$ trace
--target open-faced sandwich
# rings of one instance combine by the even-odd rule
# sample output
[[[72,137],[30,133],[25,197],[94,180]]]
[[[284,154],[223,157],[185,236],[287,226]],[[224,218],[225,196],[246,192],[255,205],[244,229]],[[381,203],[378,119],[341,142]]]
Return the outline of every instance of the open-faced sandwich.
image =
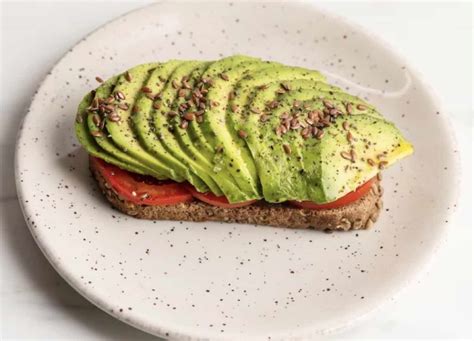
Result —
[[[380,171],[413,152],[413,148],[394,125],[386,120],[372,105],[327,83],[324,76],[316,71],[238,55],[215,61],[185,61],[177,60],[139,65],[105,81],[96,89],[86,95],[79,106],[75,127],[78,139],[90,155],[90,169],[107,199],[114,207],[127,214],[146,219],[202,221],[212,220],[296,228],[343,230],[367,228],[376,220],[380,209],[382,193]]]

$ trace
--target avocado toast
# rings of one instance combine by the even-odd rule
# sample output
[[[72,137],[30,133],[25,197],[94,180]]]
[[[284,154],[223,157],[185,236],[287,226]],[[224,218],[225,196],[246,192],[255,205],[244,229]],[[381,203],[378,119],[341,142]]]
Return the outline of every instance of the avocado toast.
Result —
[[[109,202],[120,211],[139,218],[199,221],[213,220],[285,227],[344,230],[370,227],[377,218],[381,205],[380,171],[413,152],[413,148],[396,127],[382,116],[372,105],[326,82],[325,77],[318,71],[289,66],[252,57],[237,55],[214,61],[189,61],[173,60],[161,63],[142,64],[109,79],[85,96],[79,106],[75,126],[77,138],[90,155],[90,169]]]

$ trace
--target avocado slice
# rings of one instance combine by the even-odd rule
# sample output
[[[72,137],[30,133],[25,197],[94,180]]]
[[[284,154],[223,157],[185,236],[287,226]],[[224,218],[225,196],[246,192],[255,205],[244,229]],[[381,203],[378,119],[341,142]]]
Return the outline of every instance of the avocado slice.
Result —
[[[378,117],[362,114],[337,118],[335,124],[330,125],[327,129],[327,133],[318,147],[321,163],[320,172],[318,176],[324,196],[321,200],[312,200],[320,203],[334,201],[366,182],[380,172],[380,168],[388,167],[400,159],[409,155],[413,152],[413,147],[401,134],[394,124]],[[347,141],[347,132],[343,126],[343,122],[348,122],[349,131],[353,137],[352,142]],[[351,149],[355,151],[355,160],[349,160],[340,155],[348,154]],[[307,169],[312,167],[312,162],[305,165]],[[309,148],[308,152],[313,151]]]
[[[129,165],[132,171],[155,176],[161,176],[158,172],[158,175],[153,168],[150,168],[134,158],[130,156],[117,147],[107,133],[107,129],[100,130],[99,126],[104,126],[106,119],[103,113],[92,111],[87,115],[87,127],[91,135],[95,135],[94,138],[98,145],[105,151],[109,153],[119,160]],[[96,90],[94,101],[99,102],[97,101],[111,102],[110,106],[115,107],[115,110],[120,110],[113,105],[112,99],[115,100],[112,94],[119,76],[106,82],[100,87]],[[95,133],[99,134],[101,135],[96,135]]]
[[[271,65],[251,74],[238,82],[235,86],[232,94],[229,99],[229,103],[227,111],[228,115],[233,123],[235,129],[240,130],[247,114],[257,110],[249,105],[249,101],[257,91],[262,91],[280,81],[281,89],[278,87],[273,92],[279,90],[284,90],[283,87],[292,87],[288,81],[299,80],[310,80],[324,82],[326,81],[325,77],[318,71],[297,67],[282,65]]]
[[[114,121],[109,118],[107,119],[106,126],[111,138],[120,149],[132,157],[146,165],[154,170],[154,176],[159,179],[171,179],[180,182],[185,179],[178,175],[174,169],[168,167],[164,161],[159,159],[154,155],[148,152],[140,143],[133,128],[133,121],[130,119],[132,115],[132,111],[140,111],[140,107],[135,106],[137,101],[142,97],[148,97],[149,93],[145,91],[144,84],[150,77],[153,71],[159,64],[153,64],[140,65],[128,70],[126,73],[120,76],[115,87],[114,94],[121,94],[127,106],[119,112],[120,118],[118,122]]]
[[[308,198],[316,202],[325,201],[320,184],[314,181],[318,173],[317,164],[309,168],[303,162],[305,155],[311,158],[318,157],[313,147],[311,153],[306,152],[307,145],[315,144],[319,146],[319,141],[313,138],[306,141],[301,135],[299,129],[291,130],[282,137],[275,133],[275,129],[279,126],[283,116],[295,111],[295,103],[300,102],[296,112],[300,117],[303,111],[305,116],[310,111],[325,109],[322,99],[329,100],[341,110],[345,110],[345,102],[351,102],[351,114],[356,115],[362,111],[356,108],[358,104],[364,105],[364,112],[379,116],[363,101],[356,97],[345,94],[340,89],[325,83],[309,80],[287,81],[285,87],[292,90],[281,92],[282,85],[278,83],[268,84],[265,89],[256,90],[254,96],[249,105],[257,112],[263,113],[263,115],[247,114],[247,119],[243,126],[248,134],[247,143],[257,164],[261,184],[265,199],[270,202],[282,202],[288,200],[308,200]],[[313,172],[311,178],[312,182],[308,183],[308,172]],[[277,104],[276,108],[268,107],[268,104]],[[291,156],[285,152],[285,147],[291,151]],[[305,121],[301,120],[300,124],[307,125]]]
[[[177,131],[182,129],[173,125],[172,120],[181,118],[175,104],[179,99],[188,97],[191,91],[192,79],[188,79],[190,74],[194,72],[199,75],[208,63],[197,61],[181,61],[165,81],[160,97],[157,101],[157,106],[150,118],[150,125],[162,147],[168,153],[179,163],[185,178],[199,190],[204,192],[210,189],[219,193],[220,189],[209,174],[209,169],[203,168],[199,162],[188,157],[185,150],[179,143],[176,137]]]
[[[145,149],[162,161],[176,172],[178,176],[188,181],[197,188],[203,191],[207,191],[208,187],[205,182],[190,169],[187,164],[183,163],[180,156],[182,152],[181,148],[176,148],[176,143],[166,121],[167,113],[171,110],[165,108],[178,97],[178,88],[172,85],[181,82],[182,75],[185,75],[202,63],[198,62],[173,60],[162,64],[155,69],[145,84],[146,90],[150,94],[154,94],[152,98],[145,96],[140,97],[135,104],[136,110],[132,117],[134,130]]]
[[[88,109],[90,106],[95,95],[95,90],[86,95],[80,103],[79,105],[75,123],[75,131],[80,143],[87,151],[91,155],[102,159],[123,169],[141,174],[146,174],[142,169],[131,166],[129,164],[118,159],[101,148],[97,143],[94,137],[90,133],[87,121]],[[112,78],[111,81],[107,86],[114,82]]]
[[[171,130],[172,130],[181,150],[185,152],[190,167],[200,174],[206,174],[215,185],[209,186],[212,192],[217,195],[221,195],[226,194],[229,201],[235,200],[244,201],[245,196],[236,184],[228,170],[215,162],[219,150],[213,148],[201,134],[201,128],[204,112],[202,100],[205,98],[205,93],[209,83],[203,81],[202,75],[209,67],[213,63],[208,63],[193,71],[187,78],[186,86],[192,88],[188,96],[178,99],[171,107],[177,115],[168,120]],[[189,115],[193,117],[189,120],[184,119]]]
[[[222,150],[214,159],[215,163],[221,167],[227,167],[234,180],[245,194],[246,200],[262,198],[262,194],[254,160],[243,139],[245,131],[236,131],[228,113],[228,106],[229,94],[234,91],[234,87],[238,82],[252,73],[275,66],[280,64],[253,59],[244,58],[240,56],[225,58],[212,64],[204,74],[202,78],[210,81],[213,85],[207,89],[207,100],[210,105],[204,115],[204,120],[200,128],[207,145]]]

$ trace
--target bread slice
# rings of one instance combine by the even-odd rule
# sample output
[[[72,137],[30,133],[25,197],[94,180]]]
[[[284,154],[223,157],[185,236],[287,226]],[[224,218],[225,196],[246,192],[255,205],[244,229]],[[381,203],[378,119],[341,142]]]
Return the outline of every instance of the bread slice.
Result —
[[[382,204],[381,198],[382,190],[380,183],[380,177],[376,180],[368,193],[356,201],[348,205],[336,209],[313,210],[296,208],[286,204],[271,204],[263,202],[259,202],[249,206],[238,208],[223,208],[210,205],[197,200],[187,203],[181,203],[176,205],[160,206],[139,205],[123,199],[112,189],[99,172],[90,164],[91,172],[98,183],[99,187],[113,207],[124,213],[141,219],[160,220],[193,221],[193,222],[214,221],[261,225],[290,228],[307,228],[330,231],[335,230],[366,229],[371,227],[378,217]]]

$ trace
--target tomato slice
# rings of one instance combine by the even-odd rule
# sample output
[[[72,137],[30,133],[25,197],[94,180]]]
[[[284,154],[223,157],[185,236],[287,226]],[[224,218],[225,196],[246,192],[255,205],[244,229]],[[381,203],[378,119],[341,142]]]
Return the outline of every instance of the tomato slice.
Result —
[[[309,201],[289,201],[290,204],[300,208],[320,210],[323,209],[331,209],[341,207],[349,204],[357,200],[369,192],[370,189],[376,178],[374,177],[359,187],[354,191],[347,194],[341,198],[329,203],[319,204]]]
[[[171,205],[190,201],[194,198],[192,196],[184,185],[173,181],[161,181],[149,176],[145,176],[125,171],[98,158],[90,156],[90,162],[94,168],[98,170],[108,184],[123,198],[134,203],[142,205]]]
[[[237,203],[230,203],[225,196],[217,196],[210,192],[202,193],[197,191],[193,186],[188,184],[187,187],[192,196],[199,200],[211,205],[226,208],[235,208],[244,207],[252,204],[258,200],[251,200],[243,202]]]

